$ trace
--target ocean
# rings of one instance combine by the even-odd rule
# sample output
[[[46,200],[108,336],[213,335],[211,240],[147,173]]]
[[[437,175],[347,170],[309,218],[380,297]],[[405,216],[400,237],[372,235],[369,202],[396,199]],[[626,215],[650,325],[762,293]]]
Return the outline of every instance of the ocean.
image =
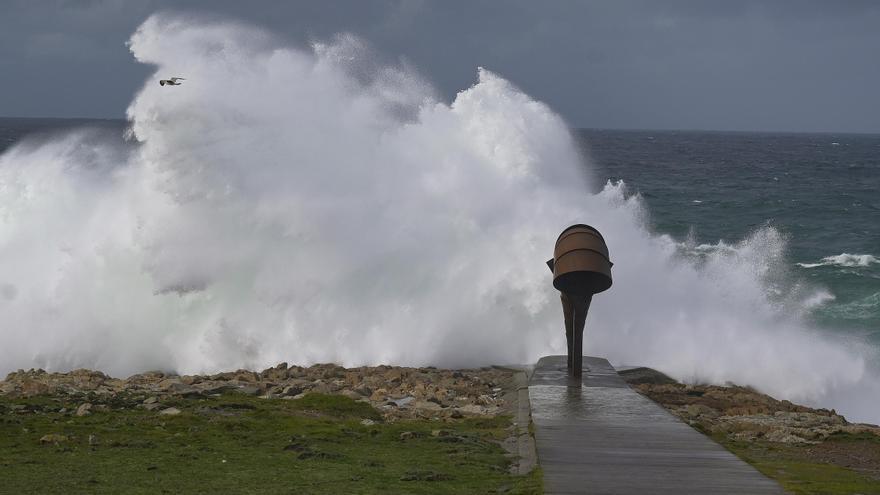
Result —
[[[813,323],[829,332],[843,332],[865,338],[880,347],[880,135],[662,131],[578,130],[578,135],[593,159],[595,172],[603,180],[622,180],[648,204],[650,229],[705,248],[734,243],[767,224],[779,230],[787,241],[786,259],[792,285],[801,281],[824,290],[809,314]]]

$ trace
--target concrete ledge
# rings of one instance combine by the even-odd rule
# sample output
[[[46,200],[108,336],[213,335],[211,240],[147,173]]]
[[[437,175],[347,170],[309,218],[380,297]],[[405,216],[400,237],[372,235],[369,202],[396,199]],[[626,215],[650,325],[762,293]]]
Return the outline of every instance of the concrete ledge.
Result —
[[[524,366],[508,365],[495,367],[514,372],[512,391],[505,394],[505,400],[512,406],[509,411],[513,416],[513,435],[505,440],[502,445],[509,455],[517,459],[512,464],[510,470],[512,474],[524,475],[530,473],[537,465],[537,456],[534,437],[531,432],[531,407],[529,397],[529,374],[532,368],[531,366]]]
[[[519,460],[516,469],[517,474],[524,475],[529,473],[534,469],[537,464],[537,455],[535,441],[530,432],[531,418],[531,408],[529,394],[528,379],[525,372],[520,372],[516,374],[518,399],[517,404],[516,424],[517,432],[517,448]]]

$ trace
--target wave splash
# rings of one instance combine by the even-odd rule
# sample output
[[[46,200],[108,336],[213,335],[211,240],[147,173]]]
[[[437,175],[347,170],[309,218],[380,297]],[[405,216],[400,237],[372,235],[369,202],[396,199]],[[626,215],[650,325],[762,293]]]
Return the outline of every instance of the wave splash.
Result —
[[[444,104],[425,81],[405,67],[380,67],[363,44],[349,35],[308,50],[289,47],[264,31],[232,22],[202,22],[160,14],[149,18],[130,39],[135,59],[157,67],[157,76],[172,74],[188,78],[182,87],[162,87],[148,80],[128,109],[133,147],[92,139],[82,130],[39,146],[18,145],[0,159],[0,369],[94,367],[119,375],[158,367],[186,373],[268,366],[278,362],[463,366],[532,361],[543,354],[564,352],[560,307],[545,265],[558,232],[571,223],[589,222],[604,233],[614,260],[615,287],[595,298],[587,326],[586,351],[617,363],[652,366],[685,380],[750,384],[773,395],[835,407],[857,417],[877,420],[874,356],[858,343],[836,340],[802,323],[820,293],[789,276],[783,235],[767,226],[735,244],[690,257],[675,239],[648,231],[645,204],[619,181],[592,195],[578,147],[561,118],[498,76],[481,68],[477,83]]]

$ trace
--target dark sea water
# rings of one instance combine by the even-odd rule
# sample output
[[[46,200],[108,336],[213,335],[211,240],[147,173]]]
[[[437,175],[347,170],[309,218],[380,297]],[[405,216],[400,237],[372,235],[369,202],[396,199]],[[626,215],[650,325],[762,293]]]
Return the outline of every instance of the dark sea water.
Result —
[[[578,135],[592,157],[597,180],[623,180],[633,192],[639,192],[647,203],[652,230],[682,239],[692,236],[696,243],[716,244],[721,240],[732,245],[766,224],[774,227],[787,237],[787,258],[794,278],[827,290],[832,297],[812,310],[813,321],[821,327],[864,335],[880,345],[880,135],[784,134],[659,131],[579,130]]]
[[[735,244],[757,229],[770,225],[787,237],[787,262],[795,279],[827,291],[827,298],[811,311],[814,323],[831,331],[851,332],[880,344],[880,135],[784,134],[657,131],[581,130],[576,132],[593,161],[591,174],[600,184],[608,180],[623,180],[632,192],[641,194],[648,206],[649,224],[654,232],[668,234],[682,241],[689,239],[698,245]],[[0,152],[24,138],[43,139],[66,129],[85,126],[119,132],[120,140],[125,123],[119,120],[52,119],[0,119]]]
[[[83,127],[109,129],[118,129],[121,133],[125,126],[125,121],[116,119],[92,119],[72,118],[68,119],[50,118],[0,118],[0,152],[26,136],[37,139],[47,137],[62,131]]]

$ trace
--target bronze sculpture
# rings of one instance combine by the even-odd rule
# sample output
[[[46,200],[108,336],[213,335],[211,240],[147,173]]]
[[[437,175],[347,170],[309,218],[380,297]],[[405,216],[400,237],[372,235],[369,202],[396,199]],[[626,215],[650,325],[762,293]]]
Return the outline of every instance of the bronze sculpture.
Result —
[[[554,250],[554,257],[546,262],[554,276],[553,285],[560,291],[566,331],[568,358],[568,371],[571,377],[580,379],[582,372],[582,351],[583,333],[587,314],[594,294],[607,290],[612,285],[611,270],[613,264],[610,260],[604,238],[594,227],[582,224],[575,224],[565,229],[558,238]]]

